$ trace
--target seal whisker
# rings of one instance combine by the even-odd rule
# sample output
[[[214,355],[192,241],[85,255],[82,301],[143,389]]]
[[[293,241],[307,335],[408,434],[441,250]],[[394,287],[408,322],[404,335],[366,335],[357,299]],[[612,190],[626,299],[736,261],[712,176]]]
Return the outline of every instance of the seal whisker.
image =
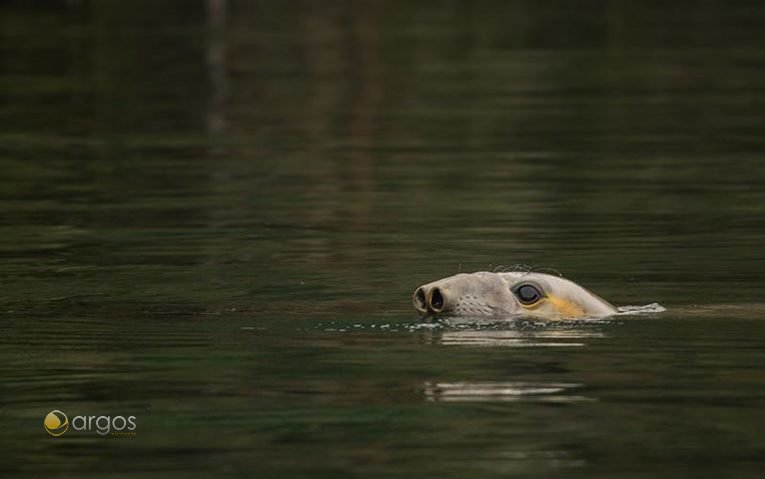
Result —
[[[534,266],[530,272],[536,272],[554,275],[563,278],[564,276],[560,271],[552,267],[541,265],[537,266]]]
[[[502,272],[526,273],[529,273],[533,271],[534,267],[528,264],[516,263],[505,271]]]

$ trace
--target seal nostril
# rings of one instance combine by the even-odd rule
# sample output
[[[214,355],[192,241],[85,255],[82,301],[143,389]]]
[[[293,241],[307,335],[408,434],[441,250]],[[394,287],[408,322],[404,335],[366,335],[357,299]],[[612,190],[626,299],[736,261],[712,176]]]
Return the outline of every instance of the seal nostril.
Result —
[[[433,311],[438,312],[442,312],[444,304],[444,299],[441,292],[439,288],[434,288],[431,295],[430,302],[430,306]]]
[[[414,298],[415,307],[420,310],[424,311],[427,310],[427,306],[425,294],[423,288],[418,288],[415,293]]]

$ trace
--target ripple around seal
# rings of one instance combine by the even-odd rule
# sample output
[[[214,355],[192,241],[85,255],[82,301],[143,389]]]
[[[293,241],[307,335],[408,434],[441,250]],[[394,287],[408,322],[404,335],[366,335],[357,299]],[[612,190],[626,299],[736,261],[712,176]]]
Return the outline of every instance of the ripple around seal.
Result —
[[[658,303],[654,302],[649,304],[637,306],[627,305],[629,306],[621,306],[617,308],[618,312],[617,315],[639,315],[656,314],[661,313],[667,311],[667,309]]]

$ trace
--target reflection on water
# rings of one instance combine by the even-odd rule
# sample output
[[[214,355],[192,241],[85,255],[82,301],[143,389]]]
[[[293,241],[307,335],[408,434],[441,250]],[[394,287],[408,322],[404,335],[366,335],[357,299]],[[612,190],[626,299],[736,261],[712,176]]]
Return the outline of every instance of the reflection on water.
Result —
[[[587,344],[581,340],[588,338],[598,338],[603,337],[603,333],[590,331],[562,330],[540,331],[534,332],[510,330],[481,330],[477,331],[458,331],[444,332],[435,339],[445,345],[508,347],[581,347]]]
[[[434,383],[426,382],[423,387],[424,394],[427,401],[445,402],[492,402],[515,401],[566,402],[584,401],[593,399],[580,395],[570,393],[574,390],[584,386],[580,384],[552,383],[481,382],[460,382],[452,383],[440,382]]]

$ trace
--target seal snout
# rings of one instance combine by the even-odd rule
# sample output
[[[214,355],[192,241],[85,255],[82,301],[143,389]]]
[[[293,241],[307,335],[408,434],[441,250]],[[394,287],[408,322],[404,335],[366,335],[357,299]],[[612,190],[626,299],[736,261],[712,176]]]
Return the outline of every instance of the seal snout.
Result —
[[[445,299],[442,291],[438,286],[425,285],[425,286],[418,287],[413,296],[413,305],[418,312],[423,315],[434,314],[438,314],[443,312],[445,308]]]

